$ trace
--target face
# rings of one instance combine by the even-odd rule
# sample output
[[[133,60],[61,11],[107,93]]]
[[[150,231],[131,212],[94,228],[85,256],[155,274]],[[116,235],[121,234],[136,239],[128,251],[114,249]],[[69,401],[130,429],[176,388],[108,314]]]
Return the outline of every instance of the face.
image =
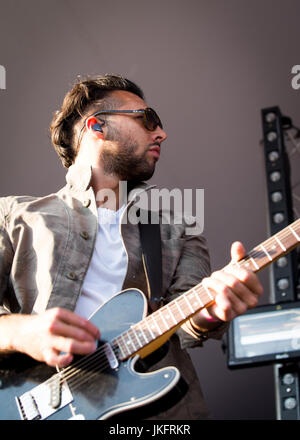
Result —
[[[119,114],[106,116],[103,128],[104,134],[104,140],[99,159],[104,172],[108,174],[116,175],[120,180],[133,181],[138,181],[147,180],[151,178],[155,170],[155,165],[159,158],[161,144],[167,137],[165,132],[158,126],[153,132],[146,129],[143,124],[143,115],[135,114]],[[111,94],[122,103],[118,107],[119,110],[133,110],[142,109],[147,107],[146,103],[139,97],[129,92],[121,91],[116,91]]]

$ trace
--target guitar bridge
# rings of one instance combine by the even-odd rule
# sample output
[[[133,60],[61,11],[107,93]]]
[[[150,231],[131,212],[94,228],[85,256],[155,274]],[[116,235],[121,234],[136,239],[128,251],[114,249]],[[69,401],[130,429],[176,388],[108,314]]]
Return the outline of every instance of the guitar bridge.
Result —
[[[51,377],[48,381],[44,382],[21,395],[15,397],[17,405],[22,420],[41,420],[45,419],[60,409],[73,401],[73,397],[67,384],[65,381],[60,383],[60,387],[56,382],[56,378]],[[56,392],[59,390],[59,397]],[[57,388],[55,393],[53,388]],[[57,380],[60,380],[59,375]]]
[[[36,402],[34,398],[30,393],[27,393],[20,398],[16,397],[16,401],[21,415],[23,420],[37,420],[41,419],[41,415],[38,409]]]

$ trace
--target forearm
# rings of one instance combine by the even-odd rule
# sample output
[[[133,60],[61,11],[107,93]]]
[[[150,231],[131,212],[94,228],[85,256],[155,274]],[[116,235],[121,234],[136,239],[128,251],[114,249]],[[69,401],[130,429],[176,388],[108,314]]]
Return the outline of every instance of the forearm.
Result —
[[[23,351],[21,341],[20,334],[22,333],[21,328],[24,321],[28,319],[30,315],[9,314],[0,316],[0,352],[4,353],[6,352]]]

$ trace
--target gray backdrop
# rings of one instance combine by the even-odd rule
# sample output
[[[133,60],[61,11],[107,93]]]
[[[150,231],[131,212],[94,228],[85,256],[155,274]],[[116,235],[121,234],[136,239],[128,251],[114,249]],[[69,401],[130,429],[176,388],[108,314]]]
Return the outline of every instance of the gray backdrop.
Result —
[[[144,89],[149,104],[157,109],[164,123],[169,138],[162,146],[162,155],[153,181],[163,188],[205,188],[205,233],[210,247],[213,269],[220,268],[227,262],[232,240],[242,240],[248,250],[267,237],[267,213],[265,201],[265,178],[262,148],[259,142],[262,137],[260,108],[279,105],[283,113],[292,117],[296,125],[300,125],[299,102],[300,92],[291,87],[291,67],[300,63],[299,46],[299,26],[300,2],[296,0],[198,0],[116,0],[112,1],[96,0],[0,0],[0,64],[6,67],[6,90],[0,90],[1,130],[0,195],[21,194],[43,195],[55,191],[63,185],[65,172],[50,144],[48,127],[53,113],[78,75],[112,73],[120,73],[134,80]],[[273,367],[262,367],[230,372],[219,342],[209,341],[203,349],[195,349],[191,353],[213,416],[217,419],[275,419]],[[265,286],[264,304],[268,302],[268,273],[260,276]],[[300,156],[293,155],[293,165],[296,171]]]

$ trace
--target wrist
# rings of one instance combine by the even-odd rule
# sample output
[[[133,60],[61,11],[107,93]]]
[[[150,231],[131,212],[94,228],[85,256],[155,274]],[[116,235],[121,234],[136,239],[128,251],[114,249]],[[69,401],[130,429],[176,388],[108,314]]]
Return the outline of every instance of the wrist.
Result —
[[[208,310],[204,308],[200,311],[200,315],[205,318],[208,322],[220,322],[220,319],[217,318],[212,316],[208,311]]]
[[[21,325],[23,320],[27,318],[27,315],[8,314],[6,315],[2,315],[0,321],[0,351],[9,352],[22,351],[19,345],[19,340],[22,334]]]
[[[203,332],[211,331],[215,329],[221,323],[223,323],[223,321],[211,315],[206,309],[202,309],[202,310],[191,318],[191,323],[195,330]]]

